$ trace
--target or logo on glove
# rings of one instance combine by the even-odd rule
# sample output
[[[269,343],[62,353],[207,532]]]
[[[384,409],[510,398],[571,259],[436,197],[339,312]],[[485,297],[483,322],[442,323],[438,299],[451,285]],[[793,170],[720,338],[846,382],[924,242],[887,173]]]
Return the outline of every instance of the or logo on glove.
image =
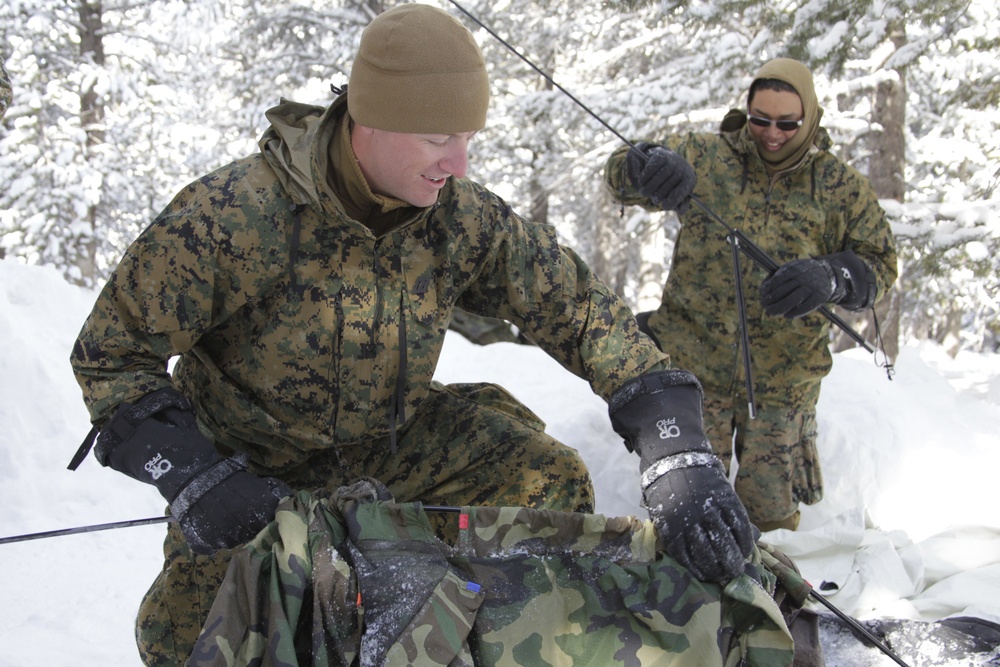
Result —
[[[172,468],[171,462],[167,459],[162,458],[162,454],[157,454],[156,456],[145,464],[144,468],[150,475],[153,481],[157,480],[163,475],[169,472]]]
[[[662,439],[680,437],[680,428],[676,424],[674,419],[664,419],[658,421],[656,425],[660,432],[658,436]]]

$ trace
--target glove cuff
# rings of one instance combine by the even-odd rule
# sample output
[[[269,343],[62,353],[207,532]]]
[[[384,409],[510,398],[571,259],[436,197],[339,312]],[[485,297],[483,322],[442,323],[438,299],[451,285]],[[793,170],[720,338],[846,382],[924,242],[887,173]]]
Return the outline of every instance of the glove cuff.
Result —
[[[634,400],[642,396],[658,393],[671,388],[691,385],[697,391],[700,403],[703,394],[701,385],[696,376],[690,371],[675,369],[647,373],[626,382],[613,392],[609,401],[609,412],[614,414]]]
[[[684,452],[712,452],[705,437],[702,421],[702,389],[694,375],[684,370],[665,370],[646,374],[627,382],[613,393],[609,401],[609,411],[613,428],[623,438],[628,449],[639,453],[643,470],[660,458]]]
[[[178,519],[183,518],[191,507],[196,503],[211,489],[236,473],[247,470],[246,455],[221,460],[193,478],[181,489],[170,504],[171,514]]]
[[[832,300],[848,310],[857,311],[866,309],[874,305],[876,293],[876,278],[872,269],[859,257],[852,251],[847,250],[824,257],[836,277],[837,293]]]
[[[127,402],[121,404],[114,415],[100,431],[94,445],[94,455],[104,467],[111,465],[109,458],[118,445],[134,436],[140,425],[147,419],[169,408],[174,408],[184,411],[193,411],[193,406],[188,399],[172,388],[164,388],[143,396],[135,405]]]
[[[101,431],[94,448],[96,457],[102,464],[139,481],[155,486],[169,503],[196,477],[224,458],[198,428],[196,418],[188,400],[173,388],[166,388],[147,395],[134,404],[123,403],[114,416]]]
[[[716,467],[725,474],[724,466],[715,454],[708,452],[684,452],[658,460],[646,469],[641,476],[641,489],[643,493],[663,476],[670,472],[680,469],[698,467]]]

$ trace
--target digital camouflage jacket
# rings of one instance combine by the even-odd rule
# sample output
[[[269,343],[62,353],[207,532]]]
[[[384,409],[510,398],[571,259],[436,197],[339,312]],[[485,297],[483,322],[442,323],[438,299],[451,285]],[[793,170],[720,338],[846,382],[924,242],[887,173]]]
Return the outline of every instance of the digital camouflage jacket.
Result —
[[[304,492],[283,501],[272,524],[234,557],[188,664],[192,667],[278,667],[421,666],[488,667],[503,665],[597,667],[616,665],[671,667],[783,667],[793,664],[793,642],[773,596],[778,581],[763,559],[768,553],[755,549],[743,573],[725,586],[700,582],[670,558],[657,552],[654,526],[636,519],[519,508],[466,507],[453,516],[459,527],[458,545],[450,548],[435,538],[420,503],[398,504],[364,480],[327,499],[317,499]]]
[[[167,360],[178,357],[173,380],[194,403],[202,424],[221,445],[247,451],[257,464],[273,471],[305,461],[311,451],[387,436],[393,414],[402,422],[427,395],[454,307],[507,320],[572,372],[584,378],[605,399],[627,379],[668,365],[665,357],[639,333],[628,307],[570,250],[559,245],[553,228],[520,219],[503,200],[472,180],[451,178],[432,208],[396,208],[398,222],[378,234],[347,215],[332,186],[332,142],[346,141],[346,95],[326,109],[286,102],[267,112],[272,124],[260,141],[261,152],[224,166],[185,187],[131,246],[99,295],[73,349],[71,363],[95,424],[107,419],[117,405],[168,385]]]
[[[898,273],[893,234],[868,179],[828,152],[832,143],[822,127],[811,151],[798,166],[770,177],[746,128],[721,134],[693,133],[669,137],[660,143],[675,150],[695,168],[698,180],[694,195],[730,226],[741,231],[780,265],[795,259],[825,255],[851,249],[875,271],[878,298],[892,286]],[[649,325],[671,356],[672,365],[692,371],[709,390],[724,391],[744,383],[738,340],[738,322],[732,254],[725,226],[710,218],[700,207],[693,204],[683,216],[660,306],[650,317]],[[829,322],[817,312],[797,319],[766,316],[759,300],[759,289],[768,272],[741,255],[741,265],[756,396],[763,405],[817,395],[819,382],[830,370]],[[649,200],[638,194],[625,173],[624,159],[627,146],[613,153],[605,168],[606,184],[622,202],[657,209]]]

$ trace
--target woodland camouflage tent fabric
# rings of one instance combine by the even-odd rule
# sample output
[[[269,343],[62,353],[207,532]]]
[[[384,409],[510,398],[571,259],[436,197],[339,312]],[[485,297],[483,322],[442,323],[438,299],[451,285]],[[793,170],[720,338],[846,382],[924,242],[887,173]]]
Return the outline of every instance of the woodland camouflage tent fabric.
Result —
[[[440,513],[417,503],[395,504],[379,486],[365,480],[324,499],[303,492],[282,502],[274,522],[234,558],[190,661],[191,667],[403,665],[493,666],[498,665],[619,665],[779,667],[793,664],[793,642],[773,597],[776,579],[765,563],[769,555],[755,549],[744,573],[725,586],[700,582],[670,558],[657,552],[652,523],[635,519],[518,508],[465,507],[446,516],[458,524],[458,542],[450,547],[436,537],[427,516]]]

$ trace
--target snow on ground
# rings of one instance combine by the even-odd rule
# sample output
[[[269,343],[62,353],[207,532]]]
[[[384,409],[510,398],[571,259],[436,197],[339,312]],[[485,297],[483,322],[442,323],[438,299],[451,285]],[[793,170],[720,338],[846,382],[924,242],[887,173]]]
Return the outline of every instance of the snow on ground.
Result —
[[[825,596],[841,610],[859,619],[893,618],[929,621],[966,614],[1000,623],[1000,514],[996,480],[1000,464],[1000,355],[959,354],[954,360],[935,345],[922,344],[903,347],[893,381],[860,349],[838,354],[820,400],[819,425],[827,498],[804,511],[800,532],[770,532],[764,538],[793,556],[811,583],[836,585]],[[96,293],[69,286],[51,269],[0,261],[0,420],[5,434],[0,450],[0,537],[162,515],[164,505],[155,490],[100,466],[91,456],[76,473],[65,468],[89,429],[89,420],[68,362],[70,349]],[[142,526],[0,545],[0,667],[49,667],[53,665],[139,665],[132,624],[139,600],[161,566],[162,526]],[[639,505],[637,462],[611,430],[603,401],[536,348],[503,343],[481,348],[450,334],[437,374],[441,381],[498,381],[547,421],[550,433],[581,451],[595,474],[599,513],[645,516]],[[849,664],[841,660],[827,648],[828,665]],[[896,664],[876,654],[867,665]]]

